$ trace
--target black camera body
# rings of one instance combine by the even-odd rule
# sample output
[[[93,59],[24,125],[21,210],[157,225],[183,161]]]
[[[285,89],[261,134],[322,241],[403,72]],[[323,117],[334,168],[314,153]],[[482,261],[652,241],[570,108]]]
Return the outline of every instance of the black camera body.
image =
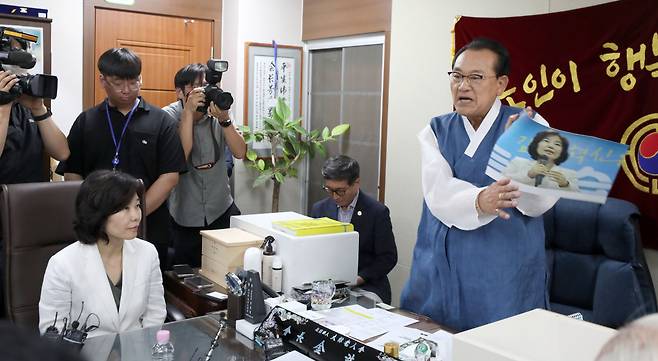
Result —
[[[198,112],[206,113],[209,105],[211,101],[222,110],[229,110],[234,101],[234,100],[230,92],[225,92],[217,85],[221,80],[223,73],[228,70],[228,61],[215,59],[210,59],[207,63],[208,70],[206,70],[205,79],[208,84],[204,88],[205,100],[203,105],[196,108]]]
[[[20,32],[10,28],[0,27],[0,68],[2,68],[2,64],[11,65],[15,65],[24,69],[32,69],[36,64],[36,60],[33,55],[26,51],[28,42],[36,42],[39,38],[34,35]],[[23,94],[41,98],[55,99],[57,95],[58,80],[56,76],[41,74],[33,75],[28,74],[24,75],[17,75],[18,81],[9,91],[10,96],[14,99]],[[21,49],[11,45],[13,41],[21,45]]]

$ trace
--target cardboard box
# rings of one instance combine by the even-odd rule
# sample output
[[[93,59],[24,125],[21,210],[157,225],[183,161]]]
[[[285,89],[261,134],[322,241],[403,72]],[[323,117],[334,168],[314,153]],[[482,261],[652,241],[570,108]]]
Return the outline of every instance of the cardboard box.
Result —
[[[242,266],[245,250],[250,247],[259,247],[263,241],[263,238],[240,229],[234,228],[225,229],[201,231],[202,241],[202,255],[206,256],[211,259],[218,261],[229,267],[233,267],[233,271],[237,267]]]
[[[485,360],[490,361],[593,361],[604,344],[615,334],[616,330],[541,309],[536,309],[516,316],[456,334],[453,340],[453,361]]]
[[[243,266],[243,259],[246,249],[250,247],[259,247],[263,241],[263,238],[236,228],[230,228],[226,229],[200,231],[202,238],[202,256],[200,273],[214,282],[226,288],[225,274],[230,271],[235,272],[236,268]]]
[[[225,276],[227,272],[235,272],[235,267],[230,267],[221,263],[220,261],[212,259],[202,254],[201,268],[199,271],[199,273],[214,282],[227,289],[227,285],[225,280]]]

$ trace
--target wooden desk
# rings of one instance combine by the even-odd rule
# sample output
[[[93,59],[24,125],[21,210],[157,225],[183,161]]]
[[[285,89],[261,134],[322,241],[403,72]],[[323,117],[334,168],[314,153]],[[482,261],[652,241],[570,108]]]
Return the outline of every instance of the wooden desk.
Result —
[[[210,291],[227,292],[221,286],[215,285],[212,289],[196,292],[184,284],[171,271],[163,272],[163,277],[166,300],[180,309],[187,317],[202,316],[143,329],[137,329],[116,334],[105,335],[91,338],[86,341],[81,353],[89,361],[107,361],[111,360],[138,361],[150,359],[151,348],[155,340],[156,332],[161,328],[170,330],[175,348],[175,360],[196,360],[200,355],[203,359],[217,330],[217,315],[206,315],[207,313],[226,309],[227,300],[221,301],[212,300],[202,295]],[[229,327],[220,339],[220,345],[213,353],[213,360],[264,360],[265,356],[262,350],[245,337],[236,333],[234,327]],[[419,322],[408,326],[430,332],[437,331],[441,327],[425,317],[396,309],[393,312],[420,320]],[[365,307],[373,307],[375,303],[370,300],[371,304],[365,305],[363,299],[359,304]]]
[[[202,316],[208,313],[227,309],[227,300],[217,300],[208,297],[204,294],[214,291],[220,292],[226,294],[227,290],[216,284],[211,288],[200,290],[195,290],[183,283],[182,279],[177,278],[173,271],[165,271],[163,274],[163,282],[166,302],[176,307],[188,318]]]
[[[178,279],[172,271],[165,271],[163,274],[163,280],[165,292],[165,301],[175,306],[188,318],[196,317],[205,315],[209,313],[227,309],[227,300],[220,301],[209,298],[203,295],[209,292],[215,291],[227,294],[227,290],[221,286],[216,284],[211,288],[199,291],[194,290],[183,283],[182,279]],[[427,317],[396,308],[390,311],[412,318],[416,319],[420,321],[408,326],[427,332],[435,332],[441,329],[454,333],[450,330],[440,326]],[[343,305],[353,304],[360,304],[366,308],[370,308],[374,307],[374,301],[370,300],[370,304],[355,301],[349,302]]]

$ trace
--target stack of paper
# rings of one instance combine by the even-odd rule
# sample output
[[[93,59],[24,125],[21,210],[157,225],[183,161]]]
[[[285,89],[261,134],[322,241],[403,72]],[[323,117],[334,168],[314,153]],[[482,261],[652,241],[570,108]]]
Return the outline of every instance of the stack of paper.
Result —
[[[315,219],[299,219],[275,221],[272,222],[272,227],[277,230],[296,236],[303,236],[335,233],[350,232],[354,231],[353,225],[349,223],[340,222],[327,217]]]
[[[367,309],[359,305],[349,305],[351,306],[340,307],[320,312],[326,317],[315,321],[328,328],[338,330],[346,330],[346,334],[351,337],[362,341],[385,333],[391,330],[418,322],[417,320],[377,308]]]

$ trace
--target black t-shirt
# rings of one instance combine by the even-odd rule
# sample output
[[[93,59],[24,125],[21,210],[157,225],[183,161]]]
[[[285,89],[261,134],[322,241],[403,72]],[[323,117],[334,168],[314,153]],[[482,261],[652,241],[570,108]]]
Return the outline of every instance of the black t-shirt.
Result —
[[[187,171],[183,150],[177,130],[177,122],[161,109],[148,104],[140,96],[140,101],[121,140],[121,134],[128,115],[123,115],[114,107],[108,107],[116,141],[120,141],[118,169],[142,180],[147,190],[162,174]],[[69,158],[57,168],[57,174],[75,173],[85,177],[95,170],[102,169],[112,169],[112,162],[116,149],[108,123],[106,112],[107,100],[80,114],[74,123],[68,135],[68,142],[71,153]],[[147,217],[147,240],[153,243],[168,243],[169,214],[165,203]]]
[[[47,174],[44,169],[44,161],[43,144],[38,127],[29,109],[18,103],[14,103],[11,110],[10,116],[4,148],[0,160],[0,184],[7,184],[48,181]]]

